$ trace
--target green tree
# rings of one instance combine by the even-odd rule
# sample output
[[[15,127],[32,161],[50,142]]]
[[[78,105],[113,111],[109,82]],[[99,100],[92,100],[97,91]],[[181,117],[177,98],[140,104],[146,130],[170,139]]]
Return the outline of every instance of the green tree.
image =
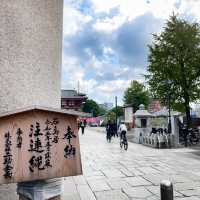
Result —
[[[110,110],[109,112],[112,112],[116,114],[116,110],[117,111],[117,115],[118,117],[123,116],[124,113],[123,108],[124,107],[118,106],[117,105],[117,110],[115,107]]]
[[[197,100],[200,96],[200,31],[199,24],[195,23],[190,23],[184,20],[178,18],[178,17],[174,15],[167,21],[166,26],[161,34],[157,34],[153,35],[154,39],[153,44],[149,46],[150,53],[148,59],[149,63],[148,70],[149,74],[147,76],[148,81],[152,92],[155,96],[162,99],[164,103],[170,94],[171,97],[172,107],[177,108],[186,112],[187,123],[189,127],[191,122],[190,113],[190,102]]]
[[[123,107],[119,106],[117,106],[117,110],[115,107],[108,111],[106,115],[108,121],[109,120],[113,122],[115,122],[116,118],[116,110],[117,112],[117,117],[123,116],[124,111],[123,113]]]
[[[93,117],[97,117],[100,113],[100,109],[98,104],[93,100],[92,99],[88,99],[82,106],[82,111],[84,112],[91,113]]]
[[[149,94],[147,90],[145,89],[144,85],[135,80],[134,79],[131,83],[130,87],[127,88],[124,93],[124,103],[127,104],[132,104],[134,112],[139,109],[139,105],[142,104],[144,104],[146,108],[147,107],[149,103]]]
[[[106,116],[108,122],[109,120],[113,122],[115,122],[115,118],[116,120],[115,116],[116,118],[115,112],[111,111],[107,113]]]
[[[99,116],[105,115],[107,112],[107,111],[104,107],[99,105]]]

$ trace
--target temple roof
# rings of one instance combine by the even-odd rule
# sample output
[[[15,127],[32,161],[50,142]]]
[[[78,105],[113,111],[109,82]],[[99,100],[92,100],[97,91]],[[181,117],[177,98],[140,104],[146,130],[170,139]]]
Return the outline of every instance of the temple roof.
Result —
[[[146,110],[145,111],[145,107],[142,103],[139,107],[139,110],[136,111],[134,115],[137,117],[150,117],[153,115],[151,114]]]
[[[4,112],[0,114],[0,118],[1,118],[17,114],[30,111],[35,111],[33,110],[37,111],[52,112],[63,114],[71,115],[76,116],[87,117],[91,116],[87,113],[81,112],[68,109],[69,110],[54,108],[45,107],[41,106],[35,106],[37,105],[33,106],[17,109],[12,111]]]
[[[64,98],[87,98],[86,94],[82,93],[79,93],[75,90],[61,90],[61,97]]]

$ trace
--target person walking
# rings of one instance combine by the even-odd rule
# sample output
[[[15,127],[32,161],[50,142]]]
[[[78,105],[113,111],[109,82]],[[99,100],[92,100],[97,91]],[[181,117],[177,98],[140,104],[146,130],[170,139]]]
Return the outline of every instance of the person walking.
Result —
[[[106,126],[106,138],[108,142],[111,142],[112,132],[112,125],[110,120],[109,120]]]
[[[82,120],[80,124],[82,135],[84,134],[85,124]]]
[[[88,126],[87,125],[87,120],[85,118],[83,122],[84,123],[84,127]]]
[[[81,122],[80,122],[79,118],[77,121],[78,130],[79,132]]]

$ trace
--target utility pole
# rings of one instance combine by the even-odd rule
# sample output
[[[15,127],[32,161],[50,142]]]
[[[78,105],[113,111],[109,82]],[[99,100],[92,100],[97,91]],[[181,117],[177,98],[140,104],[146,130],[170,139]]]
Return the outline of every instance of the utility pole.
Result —
[[[116,125],[116,136],[117,134],[118,127],[117,122],[117,96],[115,96],[115,112],[116,114],[115,115],[116,119],[115,117]]]

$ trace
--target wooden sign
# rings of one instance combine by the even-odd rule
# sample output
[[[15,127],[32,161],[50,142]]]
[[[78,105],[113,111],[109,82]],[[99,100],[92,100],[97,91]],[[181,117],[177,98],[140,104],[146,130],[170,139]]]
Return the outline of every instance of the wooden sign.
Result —
[[[37,107],[33,107],[31,108],[25,109],[0,115],[0,183],[24,182],[25,181],[54,178],[57,177],[62,177],[82,174],[81,160],[80,155],[80,150],[77,125],[77,117],[78,113],[74,111],[67,111]]]

